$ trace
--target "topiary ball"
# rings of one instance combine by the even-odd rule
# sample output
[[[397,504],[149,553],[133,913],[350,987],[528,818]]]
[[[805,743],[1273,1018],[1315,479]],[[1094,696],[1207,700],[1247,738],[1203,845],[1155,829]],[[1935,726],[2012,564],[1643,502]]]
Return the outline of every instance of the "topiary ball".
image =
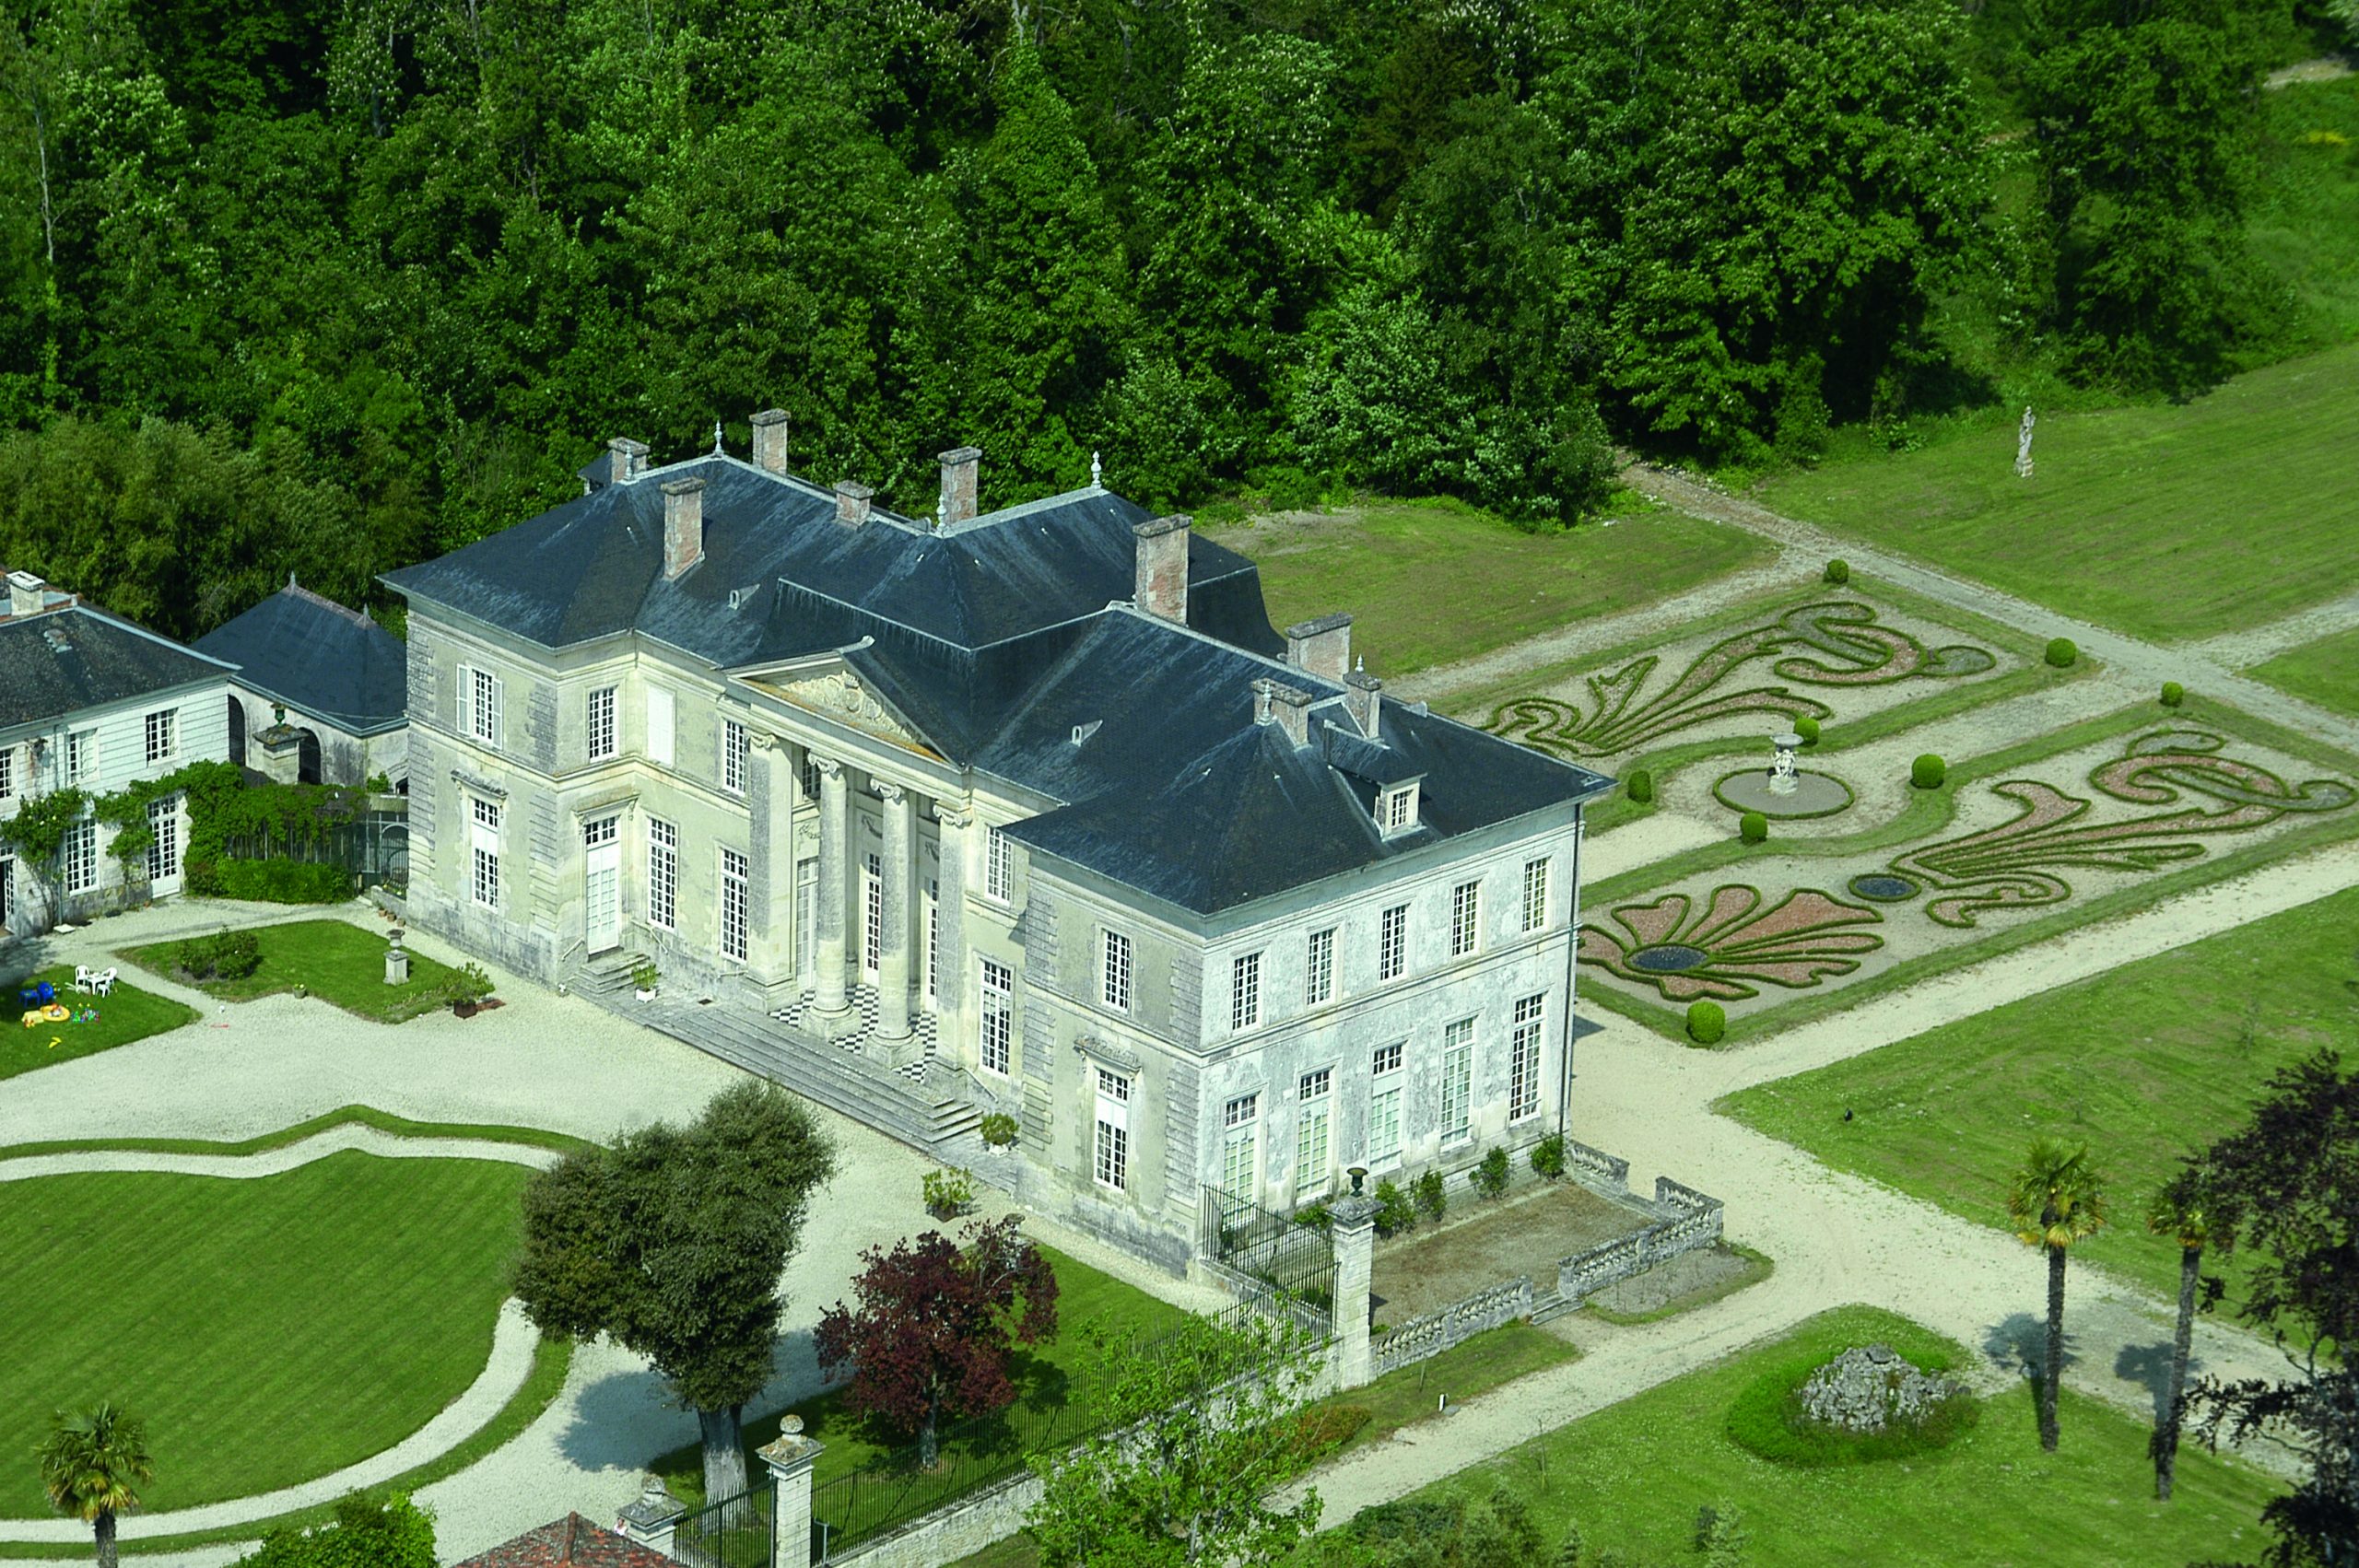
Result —
[[[1643,803],[1651,802],[1654,798],[1654,788],[1650,771],[1641,769],[1634,771],[1627,776],[1625,785],[1627,795],[1631,801]]]
[[[1750,811],[1743,813],[1740,819],[1740,835],[1744,842],[1756,844],[1765,841],[1768,835],[1768,822],[1765,813],[1757,811]]]
[[[1686,1014],[1686,1032],[1691,1039],[1700,1045],[1710,1046],[1718,1043],[1725,1035],[1726,1014],[1721,1004],[1708,1000],[1699,1000],[1690,1003]]]
[[[1847,583],[1849,576],[1849,568],[1847,562],[1840,558],[1832,558],[1826,564],[1824,570],[1824,578],[1826,582],[1838,585]]]
[[[2046,662],[2052,667],[2062,668],[2071,667],[2077,660],[2077,647],[2070,638],[2055,638],[2048,643],[2045,654]]]
[[[1800,736],[1805,746],[1815,745],[1821,737],[1822,730],[1821,721],[1815,719],[1804,717],[1793,720],[1793,732]]]
[[[2159,700],[2163,706],[2170,708],[2181,707],[2185,699],[2184,686],[2178,682],[2165,682],[2161,688]]]
[[[1925,754],[1917,757],[1911,766],[1911,781],[1914,787],[1922,790],[1933,790],[1941,788],[1945,781],[1946,770],[1944,760],[1936,754]]]

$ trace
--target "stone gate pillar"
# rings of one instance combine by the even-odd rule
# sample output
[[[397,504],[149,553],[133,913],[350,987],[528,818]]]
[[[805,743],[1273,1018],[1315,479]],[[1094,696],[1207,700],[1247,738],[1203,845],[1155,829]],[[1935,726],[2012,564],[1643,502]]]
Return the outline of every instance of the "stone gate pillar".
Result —
[[[1351,1172],[1355,1191],[1331,1204],[1332,1246],[1335,1268],[1332,1324],[1337,1341],[1336,1387],[1340,1390],[1360,1387],[1371,1380],[1370,1300],[1372,1286],[1372,1255],[1377,1203],[1360,1191],[1366,1173],[1356,1167]]]
[[[770,1472],[774,1486],[772,1568],[811,1568],[812,1480],[814,1463],[825,1445],[801,1433],[801,1418],[790,1414],[782,1420],[780,1435],[757,1452]]]

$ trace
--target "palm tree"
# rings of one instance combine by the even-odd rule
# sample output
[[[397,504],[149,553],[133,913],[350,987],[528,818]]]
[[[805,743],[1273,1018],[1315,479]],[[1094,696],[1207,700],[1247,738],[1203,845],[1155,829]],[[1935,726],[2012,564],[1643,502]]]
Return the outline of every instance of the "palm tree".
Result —
[[[76,1514],[93,1526],[99,1568],[117,1568],[116,1515],[139,1504],[133,1486],[152,1480],[152,1467],[143,1422],[103,1401],[78,1418],[56,1411],[50,1434],[37,1449],[43,1484],[53,1507]]]
[[[2046,1249],[2048,1271],[2048,1313],[2044,1374],[2039,1391],[2039,1431],[2043,1449],[2054,1452],[2058,1444],[2057,1404],[2062,1353],[2066,1250],[2104,1226],[2103,1178],[2089,1160],[2085,1145],[2071,1148],[2058,1140],[2036,1138],[2015,1176],[2009,1200],[2010,1218],[2021,1241]]]
[[[2158,1192],[2146,1219],[2150,1233],[2175,1238],[2182,1249],[2178,1308],[2165,1402],[2153,1444],[2158,1501],[2171,1500],[2182,1414],[2181,1405],[2189,1354],[2201,1259],[2211,1235],[2200,1169],[2190,1164],[2176,1176]]]

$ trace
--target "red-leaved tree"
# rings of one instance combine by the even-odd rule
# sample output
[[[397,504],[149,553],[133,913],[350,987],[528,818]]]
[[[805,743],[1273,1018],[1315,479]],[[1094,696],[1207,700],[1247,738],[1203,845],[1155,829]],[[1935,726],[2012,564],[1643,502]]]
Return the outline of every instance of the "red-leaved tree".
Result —
[[[930,1469],[936,1461],[938,1423],[945,1415],[962,1420],[1005,1409],[1017,1396],[1007,1365],[1015,1344],[1032,1345],[1054,1337],[1058,1282],[1044,1255],[1019,1234],[1016,1218],[970,1226],[963,1246],[937,1232],[863,1254],[865,1268],[854,1282],[856,1309],[839,1302],[825,1313],[816,1329],[816,1347],[820,1364],[831,1374],[848,1364],[853,1373],[845,1395],[849,1406],[919,1440],[921,1464]]]

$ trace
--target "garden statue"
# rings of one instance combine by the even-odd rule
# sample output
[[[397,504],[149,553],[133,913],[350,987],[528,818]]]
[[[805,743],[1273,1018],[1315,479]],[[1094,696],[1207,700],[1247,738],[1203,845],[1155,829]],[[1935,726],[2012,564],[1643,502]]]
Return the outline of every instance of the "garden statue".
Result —
[[[1803,743],[1800,733],[1790,731],[1772,737],[1772,744],[1776,749],[1767,788],[1772,795],[1791,796],[1796,790],[1795,752]]]
[[[2015,474],[2019,478],[2027,479],[2033,476],[2033,462],[2031,451],[2036,419],[2031,407],[2026,405],[2019,427],[2017,457],[2015,462]]]

